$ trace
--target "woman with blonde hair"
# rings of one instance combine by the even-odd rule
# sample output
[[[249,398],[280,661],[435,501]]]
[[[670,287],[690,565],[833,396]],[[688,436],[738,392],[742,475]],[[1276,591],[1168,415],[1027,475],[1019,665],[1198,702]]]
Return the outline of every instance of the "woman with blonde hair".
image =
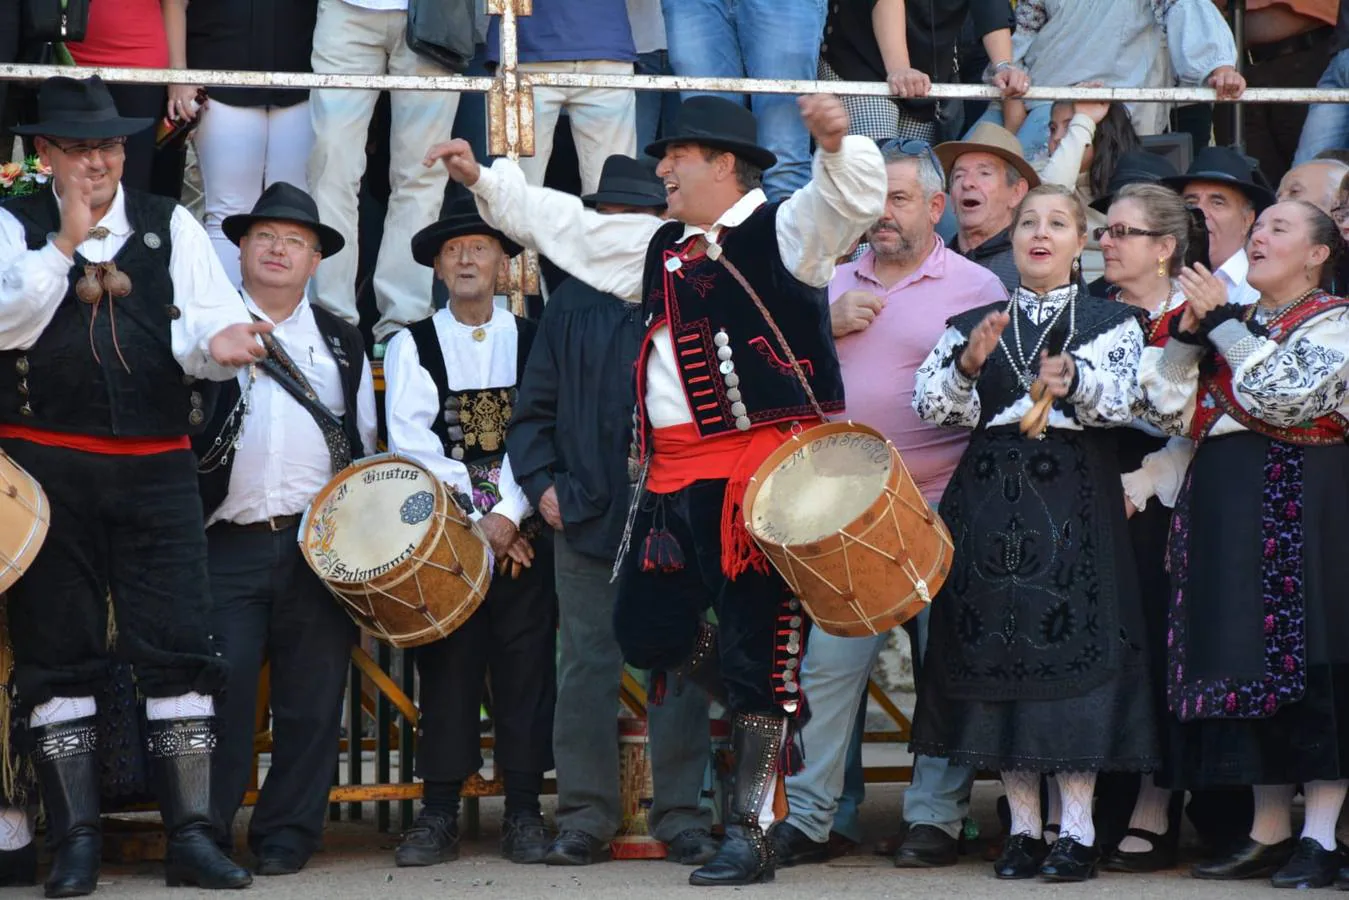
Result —
[[[1111,426],[1128,424],[1134,416],[1136,366],[1145,338],[1133,309],[1086,294],[1076,262],[1086,242],[1086,215],[1080,199],[1068,188],[1045,184],[1027,193],[1012,223],[1012,244],[1021,282],[1009,301],[955,316],[916,377],[914,408],[927,422],[974,430],[940,505],[956,546],[950,575],[932,608],[930,647],[915,714],[913,750],[964,765],[1001,771],[1012,815],[1011,833],[995,869],[997,877],[1081,881],[1094,876],[1100,856],[1091,810],[1097,771],[1150,771],[1158,765],[1152,692],[1136,689],[1149,678],[1142,613]],[[1051,849],[1045,845],[1039,790],[1042,773],[1053,773],[1062,798],[1062,829]],[[1032,387],[1052,402],[1047,410],[1033,408]],[[1024,435],[1019,424],[1031,412],[1038,421]]]

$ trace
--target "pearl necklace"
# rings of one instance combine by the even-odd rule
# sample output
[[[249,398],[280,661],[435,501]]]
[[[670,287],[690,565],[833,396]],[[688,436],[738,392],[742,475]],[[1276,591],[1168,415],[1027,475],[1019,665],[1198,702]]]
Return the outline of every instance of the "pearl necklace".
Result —
[[[1046,324],[1028,357],[1024,352],[1019,323],[1019,299],[1024,289],[1019,287],[1009,299],[1006,311],[1011,321],[1016,352],[1015,356],[1008,348],[1003,337],[999,336],[999,345],[1007,357],[1019,384],[1023,390],[1029,391],[1034,381],[1031,375],[1032,364],[1036,361],[1048,337],[1066,310],[1069,316],[1069,330],[1065,347],[1075,333],[1075,302],[1078,289],[1074,286],[1069,288],[1069,297]],[[1037,303],[1048,294],[1036,296]]]

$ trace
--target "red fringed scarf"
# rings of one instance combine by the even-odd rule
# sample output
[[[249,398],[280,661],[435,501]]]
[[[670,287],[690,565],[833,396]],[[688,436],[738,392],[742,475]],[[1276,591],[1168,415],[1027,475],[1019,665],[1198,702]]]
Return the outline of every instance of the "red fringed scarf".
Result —
[[[769,561],[745,528],[742,507],[749,481],[763,461],[787,439],[790,432],[786,426],[765,426],[708,438],[701,437],[693,423],[653,430],[653,453],[645,489],[657,494],[674,493],[700,480],[727,479],[721,522],[722,571],[731,580],[752,569],[765,575],[770,571]]]

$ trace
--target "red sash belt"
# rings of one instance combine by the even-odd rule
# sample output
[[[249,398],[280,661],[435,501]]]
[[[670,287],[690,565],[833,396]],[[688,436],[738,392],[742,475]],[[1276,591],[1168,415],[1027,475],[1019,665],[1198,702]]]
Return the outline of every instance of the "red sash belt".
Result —
[[[0,425],[0,438],[18,439],[45,446],[76,450],[96,454],[142,456],[174,451],[191,449],[190,439],[186,436],[163,438],[137,437],[106,437],[59,432],[17,425]]]
[[[701,480],[727,479],[723,504],[721,526],[722,568],[725,575],[732,579],[751,569],[766,574],[770,571],[768,559],[750,536],[744,524],[743,503],[749,481],[763,462],[788,438],[790,431],[787,427],[765,426],[702,439],[693,422],[654,430],[651,463],[645,488],[656,494],[674,493]]]

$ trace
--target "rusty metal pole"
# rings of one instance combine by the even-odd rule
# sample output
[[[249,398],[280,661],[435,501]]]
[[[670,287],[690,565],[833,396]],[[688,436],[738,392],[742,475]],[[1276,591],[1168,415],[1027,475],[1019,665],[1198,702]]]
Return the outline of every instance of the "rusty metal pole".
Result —
[[[505,156],[513,160],[534,154],[534,108],[532,88],[527,79],[521,80],[518,70],[517,16],[532,14],[532,0],[488,0],[488,13],[500,15],[500,59],[495,81],[489,93],[488,116],[489,154],[496,156]],[[533,250],[508,261],[504,285],[499,278],[499,289],[504,289],[508,297],[511,312],[522,317],[526,313],[525,295],[538,290],[538,262]]]

